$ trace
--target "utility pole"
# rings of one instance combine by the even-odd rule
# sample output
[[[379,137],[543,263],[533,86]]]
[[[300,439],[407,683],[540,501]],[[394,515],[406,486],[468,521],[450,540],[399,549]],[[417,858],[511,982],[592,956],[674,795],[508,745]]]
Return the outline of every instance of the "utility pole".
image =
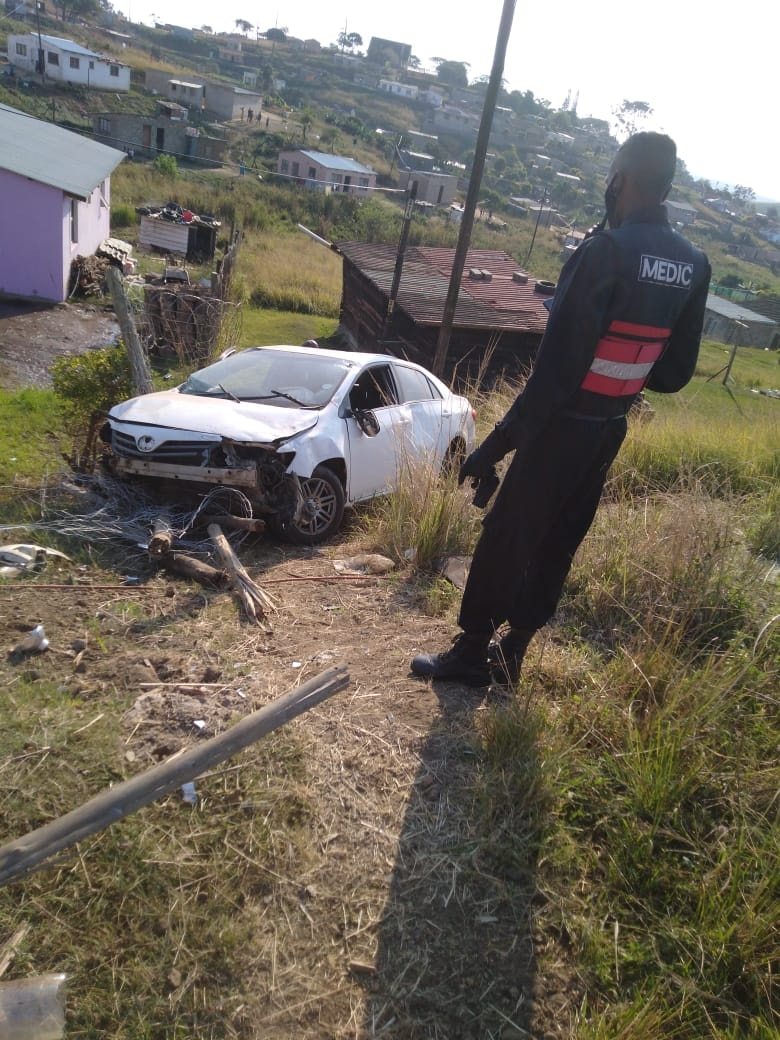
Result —
[[[41,76],[41,82],[43,83],[45,79],[45,58],[42,41],[40,22],[40,16],[41,0],[36,0],[36,17],[38,41],[39,44],[37,70]]]
[[[516,0],[504,0],[502,14],[496,44],[493,65],[485,98],[480,126],[478,133],[473,164],[453,264],[432,371],[441,378],[444,370],[466,256],[469,246],[488,145],[496,101],[501,84],[508,41],[511,30]]]
[[[382,339],[386,339],[393,319],[396,302],[401,280],[403,266],[418,188],[418,182],[414,180],[410,182],[401,235],[399,243],[394,272],[382,333]]]

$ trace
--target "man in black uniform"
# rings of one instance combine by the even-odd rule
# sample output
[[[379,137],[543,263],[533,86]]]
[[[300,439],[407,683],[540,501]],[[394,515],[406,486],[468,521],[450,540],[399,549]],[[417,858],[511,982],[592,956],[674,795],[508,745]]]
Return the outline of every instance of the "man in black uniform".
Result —
[[[493,677],[516,682],[525,651],[534,633],[553,616],[576,550],[592,524],[609,468],[625,438],[628,411],[644,388],[666,393],[678,392],[691,378],[696,366],[711,269],[705,255],[670,227],[664,205],[676,167],[676,145],[667,135],[640,132],[624,142],[610,168],[605,196],[609,229],[600,228],[584,241],[562,269],[543,340],[525,388],[504,417],[461,466],[460,481],[471,478],[475,486],[494,475],[494,465],[511,451],[515,452],[475,550],[459,614],[461,633],[447,652],[415,656],[411,666],[416,675],[432,678],[455,678],[471,685],[487,685]],[[490,642],[505,623],[510,626],[499,642]]]

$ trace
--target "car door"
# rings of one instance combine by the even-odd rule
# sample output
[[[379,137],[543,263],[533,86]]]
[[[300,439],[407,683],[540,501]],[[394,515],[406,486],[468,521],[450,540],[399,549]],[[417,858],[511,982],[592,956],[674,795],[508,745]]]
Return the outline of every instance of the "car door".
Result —
[[[440,466],[452,438],[451,427],[454,421],[451,401],[443,399],[439,391],[423,371],[401,362],[393,362],[393,368],[400,402],[408,408],[411,424],[408,430],[408,436],[415,458],[428,460],[436,467]]]
[[[400,404],[390,362],[367,365],[356,377],[344,401],[344,421],[346,425],[349,450],[348,493],[350,501],[357,501],[394,489],[397,485],[400,462],[407,448],[411,426],[411,414],[408,406]],[[354,412],[373,411],[380,426],[376,436],[368,436],[361,428],[354,417]]]

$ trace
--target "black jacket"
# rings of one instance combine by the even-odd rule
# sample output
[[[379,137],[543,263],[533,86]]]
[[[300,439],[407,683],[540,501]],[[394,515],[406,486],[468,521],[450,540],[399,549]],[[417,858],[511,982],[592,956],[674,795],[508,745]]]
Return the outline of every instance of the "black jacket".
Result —
[[[707,257],[670,226],[663,204],[635,212],[616,229],[605,230],[584,241],[563,267],[545,332],[532,372],[521,395],[484,443],[485,453],[496,460],[510,450],[523,447],[536,438],[550,421],[565,413],[606,419],[626,414],[637,395],[611,396],[582,388],[608,329],[652,327],[661,331],[660,356],[653,365],[645,384],[651,390],[667,393],[679,391],[693,376],[697,359],[711,271]]]

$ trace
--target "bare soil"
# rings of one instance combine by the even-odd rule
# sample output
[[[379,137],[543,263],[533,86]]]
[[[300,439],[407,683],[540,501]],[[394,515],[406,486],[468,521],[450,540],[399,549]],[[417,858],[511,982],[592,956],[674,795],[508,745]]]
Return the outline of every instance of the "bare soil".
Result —
[[[120,333],[112,310],[98,306],[63,304],[52,305],[17,301],[0,300],[0,389],[14,389],[26,386],[43,388],[51,385],[49,370],[51,364],[57,357],[75,354],[116,343]]]

